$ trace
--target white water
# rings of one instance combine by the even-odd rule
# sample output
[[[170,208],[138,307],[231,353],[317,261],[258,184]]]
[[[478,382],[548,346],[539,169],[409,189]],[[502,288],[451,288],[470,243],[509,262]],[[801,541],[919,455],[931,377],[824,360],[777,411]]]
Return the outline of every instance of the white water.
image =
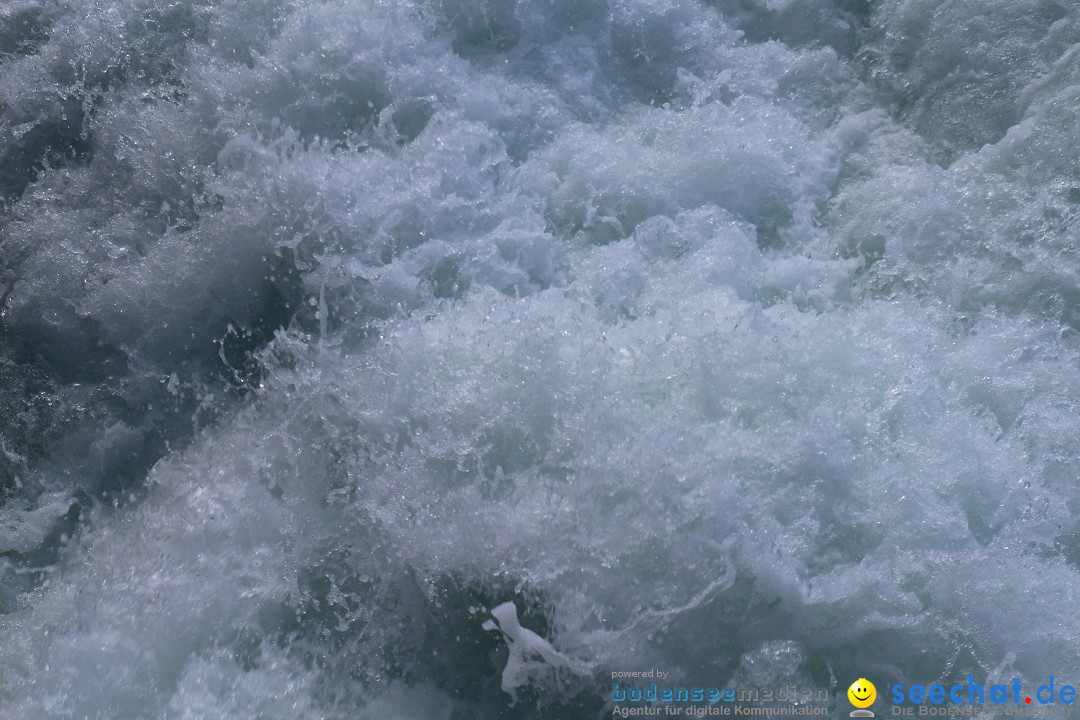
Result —
[[[305,1],[15,0],[0,8],[0,236],[2,455],[0,459],[0,716],[7,718],[345,718],[596,717],[615,671],[661,668],[687,683],[845,687],[856,676],[904,684],[995,673],[1037,682],[1080,675],[1080,256],[1080,6],[1047,0],[609,0]]]

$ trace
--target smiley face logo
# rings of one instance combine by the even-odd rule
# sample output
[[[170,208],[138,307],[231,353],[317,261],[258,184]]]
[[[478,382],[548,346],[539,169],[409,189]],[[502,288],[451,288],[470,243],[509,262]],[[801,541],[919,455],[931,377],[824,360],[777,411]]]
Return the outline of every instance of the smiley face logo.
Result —
[[[872,683],[864,678],[859,678],[848,688],[848,698],[852,705],[858,708],[866,708],[872,705],[876,698],[876,688]]]

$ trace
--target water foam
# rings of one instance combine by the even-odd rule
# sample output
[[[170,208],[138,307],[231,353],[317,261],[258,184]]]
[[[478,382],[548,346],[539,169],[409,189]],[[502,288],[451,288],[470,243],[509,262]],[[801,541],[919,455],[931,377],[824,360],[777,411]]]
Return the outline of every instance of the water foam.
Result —
[[[1,422],[0,706],[7,717],[308,717],[595,716],[610,671],[660,666],[687,683],[824,686],[875,673],[900,683],[1002,671],[1031,680],[1076,673],[1071,598],[1077,591],[1077,264],[1076,9],[1051,2],[669,2],[665,0],[216,3],[22,0],[0,11],[0,270],[4,272],[0,403],[19,410]]]

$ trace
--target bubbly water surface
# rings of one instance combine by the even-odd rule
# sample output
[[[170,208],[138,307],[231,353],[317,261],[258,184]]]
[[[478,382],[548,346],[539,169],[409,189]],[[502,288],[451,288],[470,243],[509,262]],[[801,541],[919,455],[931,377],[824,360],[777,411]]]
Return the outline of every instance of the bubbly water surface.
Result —
[[[1058,0],[7,0],[0,9],[0,710],[2,718],[592,718],[603,712],[612,672],[660,668],[690,684],[844,687],[857,676],[904,684],[967,677],[1078,678],[1080,651],[1080,5]]]

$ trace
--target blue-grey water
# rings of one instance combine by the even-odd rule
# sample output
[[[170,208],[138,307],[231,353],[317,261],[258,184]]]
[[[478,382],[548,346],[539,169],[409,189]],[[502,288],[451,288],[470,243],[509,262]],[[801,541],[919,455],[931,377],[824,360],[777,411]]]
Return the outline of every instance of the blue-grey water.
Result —
[[[966,678],[1080,681],[1080,6],[1073,0],[1,0],[0,5],[0,718],[589,719],[609,715],[611,672],[659,668],[686,685],[825,687],[838,697],[857,676],[885,686]]]

